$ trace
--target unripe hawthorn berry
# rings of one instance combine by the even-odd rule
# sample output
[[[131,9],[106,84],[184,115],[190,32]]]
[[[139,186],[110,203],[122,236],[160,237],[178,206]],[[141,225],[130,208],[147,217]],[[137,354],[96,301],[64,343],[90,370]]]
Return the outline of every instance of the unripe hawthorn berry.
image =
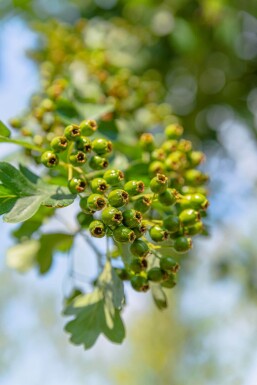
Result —
[[[104,155],[110,153],[112,150],[112,145],[111,141],[108,140],[103,138],[98,138],[94,140],[93,139],[92,145],[92,149],[96,154],[100,155]]]
[[[85,179],[81,178],[74,177],[68,181],[68,187],[71,193],[76,194],[78,194],[84,192],[87,186],[87,183]]]
[[[91,136],[96,132],[97,128],[97,124],[95,120],[85,120],[81,122],[79,126],[81,133],[82,136]]]
[[[148,280],[144,277],[140,275],[137,274],[131,277],[131,286],[132,286],[134,290],[141,292],[146,292],[149,288]]]
[[[165,134],[168,139],[177,139],[181,137],[183,133],[184,130],[182,126],[176,123],[168,125],[165,129]]]
[[[204,183],[208,180],[208,176],[204,174],[199,170],[195,169],[190,169],[185,172],[184,176],[186,183],[192,186],[198,186]]]
[[[95,178],[91,180],[90,185],[92,192],[95,193],[104,194],[108,188],[109,187],[105,179],[101,178]]]
[[[88,138],[84,136],[80,136],[76,141],[75,145],[77,150],[84,151],[82,152],[88,153],[92,151],[92,144],[89,138]]]
[[[135,234],[133,230],[122,225],[113,230],[113,237],[116,242],[126,243],[130,243],[134,242],[135,238],[136,238]]]
[[[155,282],[160,282],[162,280],[163,274],[160,268],[158,267],[154,267],[152,268],[148,271],[147,276],[148,280]]]
[[[188,158],[191,166],[194,167],[196,167],[201,164],[205,160],[205,156],[202,152],[198,151],[193,151],[188,154]]]
[[[162,174],[165,172],[165,166],[163,162],[159,161],[154,161],[152,162],[151,162],[148,169],[150,177],[154,177],[157,173]]]
[[[184,235],[191,236],[202,233],[204,229],[203,223],[200,221],[191,226],[185,227],[183,229]]]
[[[81,134],[79,126],[75,125],[70,125],[66,127],[64,131],[64,134],[67,139],[67,140],[72,141],[76,141],[78,137],[80,137]]]
[[[167,279],[165,279],[162,283],[161,281],[161,286],[167,288],[173,288],[177,283],[177,278],[176,274],[172,273],[168,275]]]
[[[204,210],[208,207],[209,203],[207,199],[204,195],[198,193],[194,193],[192,194],[188,194],[186,195],[178,202],[181,209],[191,208],[197,210]]]
[[[175,237],[173,246],[176,251],[179,252],[183,253],[189,251],[191,249],[192,245],[192,239],[190,238],[184,237],[186,236],[182,236],[177,238],[176,239]]]
[[[64,136],[58,136],[54,138],[53,138],[50,144],[51,148],[55,151],[53,152],[61,152],[66,150],[68,146],[68,141],[66,137]]]
[[[139,257],[134,257],[129,264],[129,269],[134,272],[136,273],[140,273],[140,272],[145,270],[147,267],[147,261],[145,259],[137,258]]]
[[[54,152],[50,151],[47,151],[42,154],[41,159],[42,164],[49,168],[52,168],[57,166],[59,162],[59,158],[58,157]]]
[[[113,226],[117,226],[121,224],[123,218],[122,213],[121,211],[114,207],[106,207],[102,212],[102,218],[101,218],[105,225],[113,227]]]
[[[154,242],[161,242],[165,240],[167,240],[168,236],[168,232],[162,227],[158,225],[154,225],[156,226],[152,226],[149,231],[149,234],[151,238]]]
[[[168,179],[165,175],[161,174],[157,174],[157,176],[153,178],[150,182],[150,190],[151,188],[152,192],[157,193],[159,194],[163,192],[167,189],[168,185]]]
[[[148,133],[143,133],[140,138],[139,140],[139,144],[143,151],[145,151],[149,152],[153,151],[153,150],[155,146],[154,142],[154,138],[152,134]]]
[[[142,220],[142,215],[140,212],[133,209],[128,209],[123,212],[123,224],[127,227],[131,228],[139,226]]]
[[[105,226],[103,222],[99,220],[95,220],[91,222],[89,226],[89,230],[92,236],[97,238],[101,238],[105,236],[106,232],[105,230]]]
[[[168,188],[167,190],[162,193],[158,195],[158,198],[159,202],[166,206],[170,206],[176,203],[178,199],[178,192],[174,189]]]
[[[89,195],[87,201],[87,206],[89,210],[95,211],[99,211],[105,208],[106,207],[107,201],[104,196],[103,196],[99,194],[94,194]]]
[[[163,256],[160,260],[160,266],[161,270],[168,271],[175,273],[179,270],[179,264],[171,257],[167,256]]]
[[[129,202],[129,197],[128,193],[124,190],[120,189],[116,189],[112,191],[111,191],[109,195],[108,196],[108,200],[111,206],[116,207],[121,207],[125,205]]]
[[[172,215],[167,216],[169,217],[164,218],[163,223],[164,228],[168,230],[170,233],[174,233],[178,231],[180,228],[180,220],[178,216]]]
[[[84,152],[80,151],[73,153],[69,156],[69,162],[74,166],[80,166],[86,163],[87,159]]]
[[[136,238],[137,239],[142,237],[146,233],[147,229],[146,225],[142,223],[137,227],[131,229],[134,231]]]
[[[189,226],[193,225],[200,220],[200,217],[199,212],[196,211],[192,209],[184,209],[179,215],[180,222],[185,226]]]
[[[143,241],[139,239],[138,239],[133,242],[133,243],[130,247],[130,251],[134,256],[144,258],[149,254],[149,248],[146,242]]]
[[[124,190],[127,191],[130,196],[134,196],[140,194],[144,191],[144,183],[142,181],[138,181],[132,180],[128,182],[124,185]]]
[[[97,155],[96,155],[92,157],[89,162],[89,166],[94,170],[100,170],[104,169],[108,167],[109,163],[107,159],[99,156]]]
[[[177,150],[178,142],[177,140],[168,140],[163,143],[162,148],[165,152],[168,155]]]
[[[140,213],[145,213],[150,209],[152,201],[151,198],[145,195],[136,199],[134,203],[134,207],[136,210],[142,212]]]
[[[124,180],[124,175],[122,171],[115,169],[110,169],[105,172],[103,177],[109,185],[113,186],[118,185]]]

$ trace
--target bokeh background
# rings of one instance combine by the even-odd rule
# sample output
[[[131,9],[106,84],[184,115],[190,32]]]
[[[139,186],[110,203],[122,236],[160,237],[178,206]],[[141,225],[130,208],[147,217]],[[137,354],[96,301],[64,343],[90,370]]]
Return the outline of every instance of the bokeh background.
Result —
[[[7,123],[8,119],[20,113],[28,104],[31,94],[40,88],[40,79],[37,66],[25,54],[26,50],[37,47],[39,37],[30,27],[40,20],[47,24],[52,17],[73,24],[81,15],[98,23],[118,17],[141,26],[150,32],[154,42],[151,65],[161,71],[167,91],[164,99],[171,107],[173,113],[181,117],[187,138],[192,138],[198,147],[206,152],[207,158],[204,168],[210,175],[210,204],[208,223],[211,235],[197,239],[193,251],[184,259],[178,286],[171,292],[169,308],[162,312],[156,311],[148,295],[134,293],[126,287],[128,304],[124,314],[127,325],[127,339],[123,345],[115,347],[101,337],[95,347],[89,351],[71,345],[63,329],[64,320],[61,315],[63,290],[67,272],[65,257],[57,256],[54,267],[46,276],[40,278],[34,270],[22,276],[5,266],[6,249],[12,244],[10,233],[14,226],[0,223],[1,254],[0,265],[0,308],[0,385],[7,385],[55,385],[61,383],[65,385],[132,385],[156,384],[189,385],[208,384],[237,385],[257,385],[257,234],[257,144],[256,140],[257,110],[257,9],[255,0],[245,2],[228,0],[168,1],[141,0],[133,1],[103,0],[73,1],[1,0],[0,5],[0,118]],[[1,158],[14,149],[2,143]]]

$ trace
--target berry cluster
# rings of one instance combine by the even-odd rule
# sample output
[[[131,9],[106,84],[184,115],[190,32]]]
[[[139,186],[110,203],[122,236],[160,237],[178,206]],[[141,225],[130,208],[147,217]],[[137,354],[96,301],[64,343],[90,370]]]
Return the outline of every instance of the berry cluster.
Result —
[[[125,256],[120,246],[120,253],[123,259],[124,268],[116,270],[121,279],[129,279],[133,288],[138,291],[147,291],[149,287],[149,282],[159,282],[163,287],[172,288],[176,283],[176,275],[180,267],[173,255],[189,251],[192,246],[192,236],[203,232],[201,217],[208,205],[203,186],[207,178],[205,174],[195,168],[203,161],[203,154],[192,150],[191,142],[180,138],[183,132],[182,126],[174,124],[168,126],[165,131],[166,138],[158,148],[155,144],[153,135],[144,133],[139,140],[143,155],[147,152],[149,159],[149,175],[143,180],[126,180],[123,171],[116,169],[107,169],[109,160],[105,157],[112,152],[112,142],[104,138],[88,139],[97,131],[97,123],[93,120],[85,120],[79,125],[70,125],[65,128],[63,136],[55,137],[51,142],[51,150],[44,152],[41,159],[45,166],[51,168],[59,164],[68,168],[68,187],[72,194],[79,194],[81,211],[77,217],[80,226],[89,230],[90,234],[95,238],[111,237],[116,245],[130,244]],[[169,249],[173,256],[163,256],[162,248]],[[60,154],[65,154],[66,163],[60,159]],[[85,168],[86,162],[89,167]]]

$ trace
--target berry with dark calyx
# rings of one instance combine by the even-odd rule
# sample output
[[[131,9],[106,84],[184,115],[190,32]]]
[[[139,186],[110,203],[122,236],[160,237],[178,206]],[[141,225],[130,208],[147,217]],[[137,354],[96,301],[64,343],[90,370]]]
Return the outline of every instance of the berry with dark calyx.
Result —
[[[84,192],[87,186],[87,183],[85,179],[81,178],[74,177],[68,181],[68,187],[69,189],[72,194],[78,194]]]
[[[87,160],[87,157],[86,157],[84,152],[80,151],[73,153],[69,156],[69,162],[74,166],[79,166],[85,164]]]
[[[154,160],[160,161],[164,161],[166,157],[166,154],[163,148],[157,148],[159,149],[155,149],[151,154],[151,158]]]
[[[80,136],[76,141],[75,145],[77,150],[84,151],[82,152],[88,153],[92,151],[92,144],[90,139],[84,136]]]
[[[68,141],[66,137],[64,136],[58,136],[54,138],[53,138],[50,144],[51,148],[55,151],[53,152],[61,152],[66,150],[68,146]]]
[[[159,193],[158,199],[160,203],[166,206],[170,206],[176,203],[178,199],[178,192],[174,189],[168,188],[167,190],[160,194]]]
[[[105,226],[103,222],[99,220],[95,220],[91,222],[89,226],[89,230],[92,236],[97,238],[101,238],[105,236],[106,232],[105,230]]]
[[[168,230],[170,233],[174,233],[178,231],[180,228],[180,220],[178,216],[172,215],[170,215],[163,220],[163,224],[164,228]]]
[[[108,196],[108,200],[111,206],[116,207],[121,207],[125,205],[129,202],[129,197],[128,193],[124,190],[120,189],[116,189],[112,191],[111,191],[109,195]]]
[[[167,240],[168,236],[168,232],[162,227],[158,225],[155,225],[150,228],[149,232],[151,239],[155,242],[161,242]]]
[[[184,209],[179,215],[180,222],[185,226],[188,226],[193,225],[200,220],[200,217],[199,212],[196,211],[192,209]]]
[[[134,257],[129,264],[129,269],[134,272],[137,273],[139,273],[147,268],[147,261],[145,259],[141,259],[137,257]]]
[[[88,198],[90,196],[84,196],[86,197],[82,197],[80,200],[80,207],[84,213],[88,214],[92,214],[95,213],[95,210],[91,210],[89,209],[87,204]]]
[[[88,228],[90,224],[94,219],[92,214],[87,214],[83,212],[79,212],[77,215],[77,220],[81,227],[84,228]]]
[[[207,199],[204,195],[197,193],[193,193],[195,194],[188,194],[184,196],[183,197],[178,203],[179,203],[180,208],[184,209],[188,208],[192,208],[196,210],[204,210],[208,207],[209,203]]]
[[[123,218],[122,213],[121,211],[114,207],[106,207],[102,212],[102,218],[101,218],[105,225],[113,227],[113,226],[117,226],[121,224]]]
[[[124,185],[124,190],[127,191],[130,196],[134,196],[140,194],[144,191],[144,187],[145,187],[143,182],[141,181],[137,181],[133,180],[128,182]]]
[[[194,169],[190,169],[185,172],[184,176],[186,183],[192,186],[197,186],[201,185],[207,181],[208,181],[208,176],[204,174],[199,170]]]
[[[144,213],[146,212],[150,209],[152,201],[151,198],[145,195],[146,196],[142,196],[136,199],[134,203],[134,207],[136,210],[142,212],[140,213]]]
[[[41,157],[41,161],[46,167],[51,168],[55,167],[57,166],[59,162],[59,158],[58,157],[54,152],[50,151],[47,151],[43,153]]]
[[[191,166],[193,167],[197,167],[199,165],[204,162],[205,158],[205,156],[202,152],[198,151],[193,151],[188,154],[188,158]]]
[[[160,260],[160,268],[165,271],[168,271],[176,273],[179,269],[180,266],[179,265],[172,257],[167,256],[163,256]]]
[[[97,124],[95,120],[85,120],[80,123],[79,127],[81,131],[81,135],[84,136],[90,136],[94,134],[96,132],[97,128]]]
[[[154,142],[154,138],[152,134],[148,133],[143,133],[140,138],[139,140],[139,144],[143,151],[149,152],[153,151],[153,150],[155,146]]]
[[[128,227],[131,228],[139,226],[142,220],[142,215],[140,212],[133,209],[128,209],[123,212],[123,224]]]
[[[173,288],[177,283],[177,275],[173,273],[172,273],[168,275],[167,279],[164,280],[161,284],[162,287],[169,288]]]
[[[155,175],[159,173],[162,174],[165,172],[165,166],[163,162],[159,161],[155,161],[151,162],[148,169],[150,177],[154,177]]]
[[[76,141],[78,137],[80,137],[81,134],[79,126],[75,125],[69,125],[65,128],[64,133],[64,134],[67,139],[71,141]]]
[[[165,152],[168,155],[173,152],[177,150],[178,142],[177,140],[168,140],[163,143],[162,148]]]
[[[183,152],[186,153],[190,152],[192,149],[192,142],[188,140],[182,139],[181,139],[178,144],[178,150]]]
[[[148,280],[144,277],[140,275],[137,274],[131,277],[131,284],[134,290],[138,291],[139,292],[146,292],[149,288]]]
[[[115,169],[110,169],[105,172],[103,177],[109,185],[113,186],[118,185],[124,180],[124,174],[122,171]]]
[[[162,280],[163,274],[160,268],[158,267],[154,267],[150,269],[147,274],[148,280],[155,282],[160,282]]]
[[[138,239],[134,241],[134,242],[130,247],[130,251],[134,256],[144,258],[149,254],[149,248],[146,242]]]
[[[134,242],[135,238],[136,238],[135,234],[133,230],[122,225],[113,230],[113,237],[116,242],[126,243],[130,243]]]
[[[157,193],[159,194],[163,192],[167,189],[168,185],[168,179],[165,175],[161,174],[157,174],[157,176],[152,179],[150,183],[150,190],[151,188],[152,192]]]
[[[99,156],[97,155],[96,155],[92,157],[89,162],[89,166],[94,170],[100,170],[104,169],[108,167],[109,163],[107,159]]]
[[[142,222],[141,225],[137,227],[131,229],[134,231],[136,238],[137,239],[143,237],[147,230],[147,228]]]
[[[104,155],[110,153],[112,150],[112,145],[111,141],[108,140],[103,138],[96,138],[92,143],[92,149],[96,154],[100,155]]]
[[[182,236],[174,239],[174,243],[173,245],[174,249],[178,252],[186,252],[190,250],[192,246],[192,239],[184,236]]]
[[[97,193],[101,194],[105,193],[109,186],[108,185],[105,179],[101,178],[95,178],[91,180],[90,185],[91,189],[93,193]]]
[[[98,194],[92,194],[88,196],[87,202],[87,206],[89,210],[95,211],[99,211],[105,208],[107,203],[107,200],[102,195]]]
[[[191,226],[183,228],[184,235],[188,235],[193,236],[191,235],[201,234],[203,232],[204,228],[203,223],[200,221]]]
[[[183,133],[184,130],[183,127],[176,123],[168,125],[165,129],[165,134],[168,139],[177,139],[181,137]]]
[[[165,161],[165,164],[166,170],[171,171],[183,170],[186,167],[187,163],[187,159],[185,155],[185,154],[180,151],[175,151],[169,155]]]

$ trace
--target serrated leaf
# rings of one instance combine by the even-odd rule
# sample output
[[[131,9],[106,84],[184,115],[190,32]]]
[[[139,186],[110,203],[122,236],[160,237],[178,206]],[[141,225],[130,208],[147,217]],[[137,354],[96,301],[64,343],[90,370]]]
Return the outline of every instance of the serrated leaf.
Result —
[[[11,132],[5,124],[0,120],[0,136],[6,137],[10,137],[11,133]]]
[[[123,282],[117,275],[110,262],[111,261],[107,261],[105,265],[104,269],[98,280],[98,285],[104,292],[105,298],[110,297],[114,307],[118,309],[120,309],[122,306],[124,302],[124,286]]]
[[[151,293],[155,304],[158,308],[158,309],[162,310],[166,308],[167,308],[168,304],[167,301],[167,297],[164,291],[160,285],[158,284],[153,284],[155,283],[151,284]]]
[[[12,247],[7,251],[7,255],[6,262],[8,267],[15,269],[20,272],[25,272],[27,271],[34,265],[35,261],[35,257],[40,247],[40,245],[39,241],[35,240],[27,240],[27,241],[19,244]]]
[[[29,181],[24,175],[20,173],[20,171],[10,164],[5,162],[0,162],[0,180],[4,186],[14,193],[18,196],[20,195],[24,196],[28,196],[33,194],[36,190],[36,186]]]
[[[16,200],[16,201],[13,206],[9,212],[5,214],[3,218],[5,222],[12,223],[16,223],[25,221],[31,217],[36,213],[40,206],[42,201],[42,197],[39,195],[40,196],[35,195],[35,196],[22,197]]]

